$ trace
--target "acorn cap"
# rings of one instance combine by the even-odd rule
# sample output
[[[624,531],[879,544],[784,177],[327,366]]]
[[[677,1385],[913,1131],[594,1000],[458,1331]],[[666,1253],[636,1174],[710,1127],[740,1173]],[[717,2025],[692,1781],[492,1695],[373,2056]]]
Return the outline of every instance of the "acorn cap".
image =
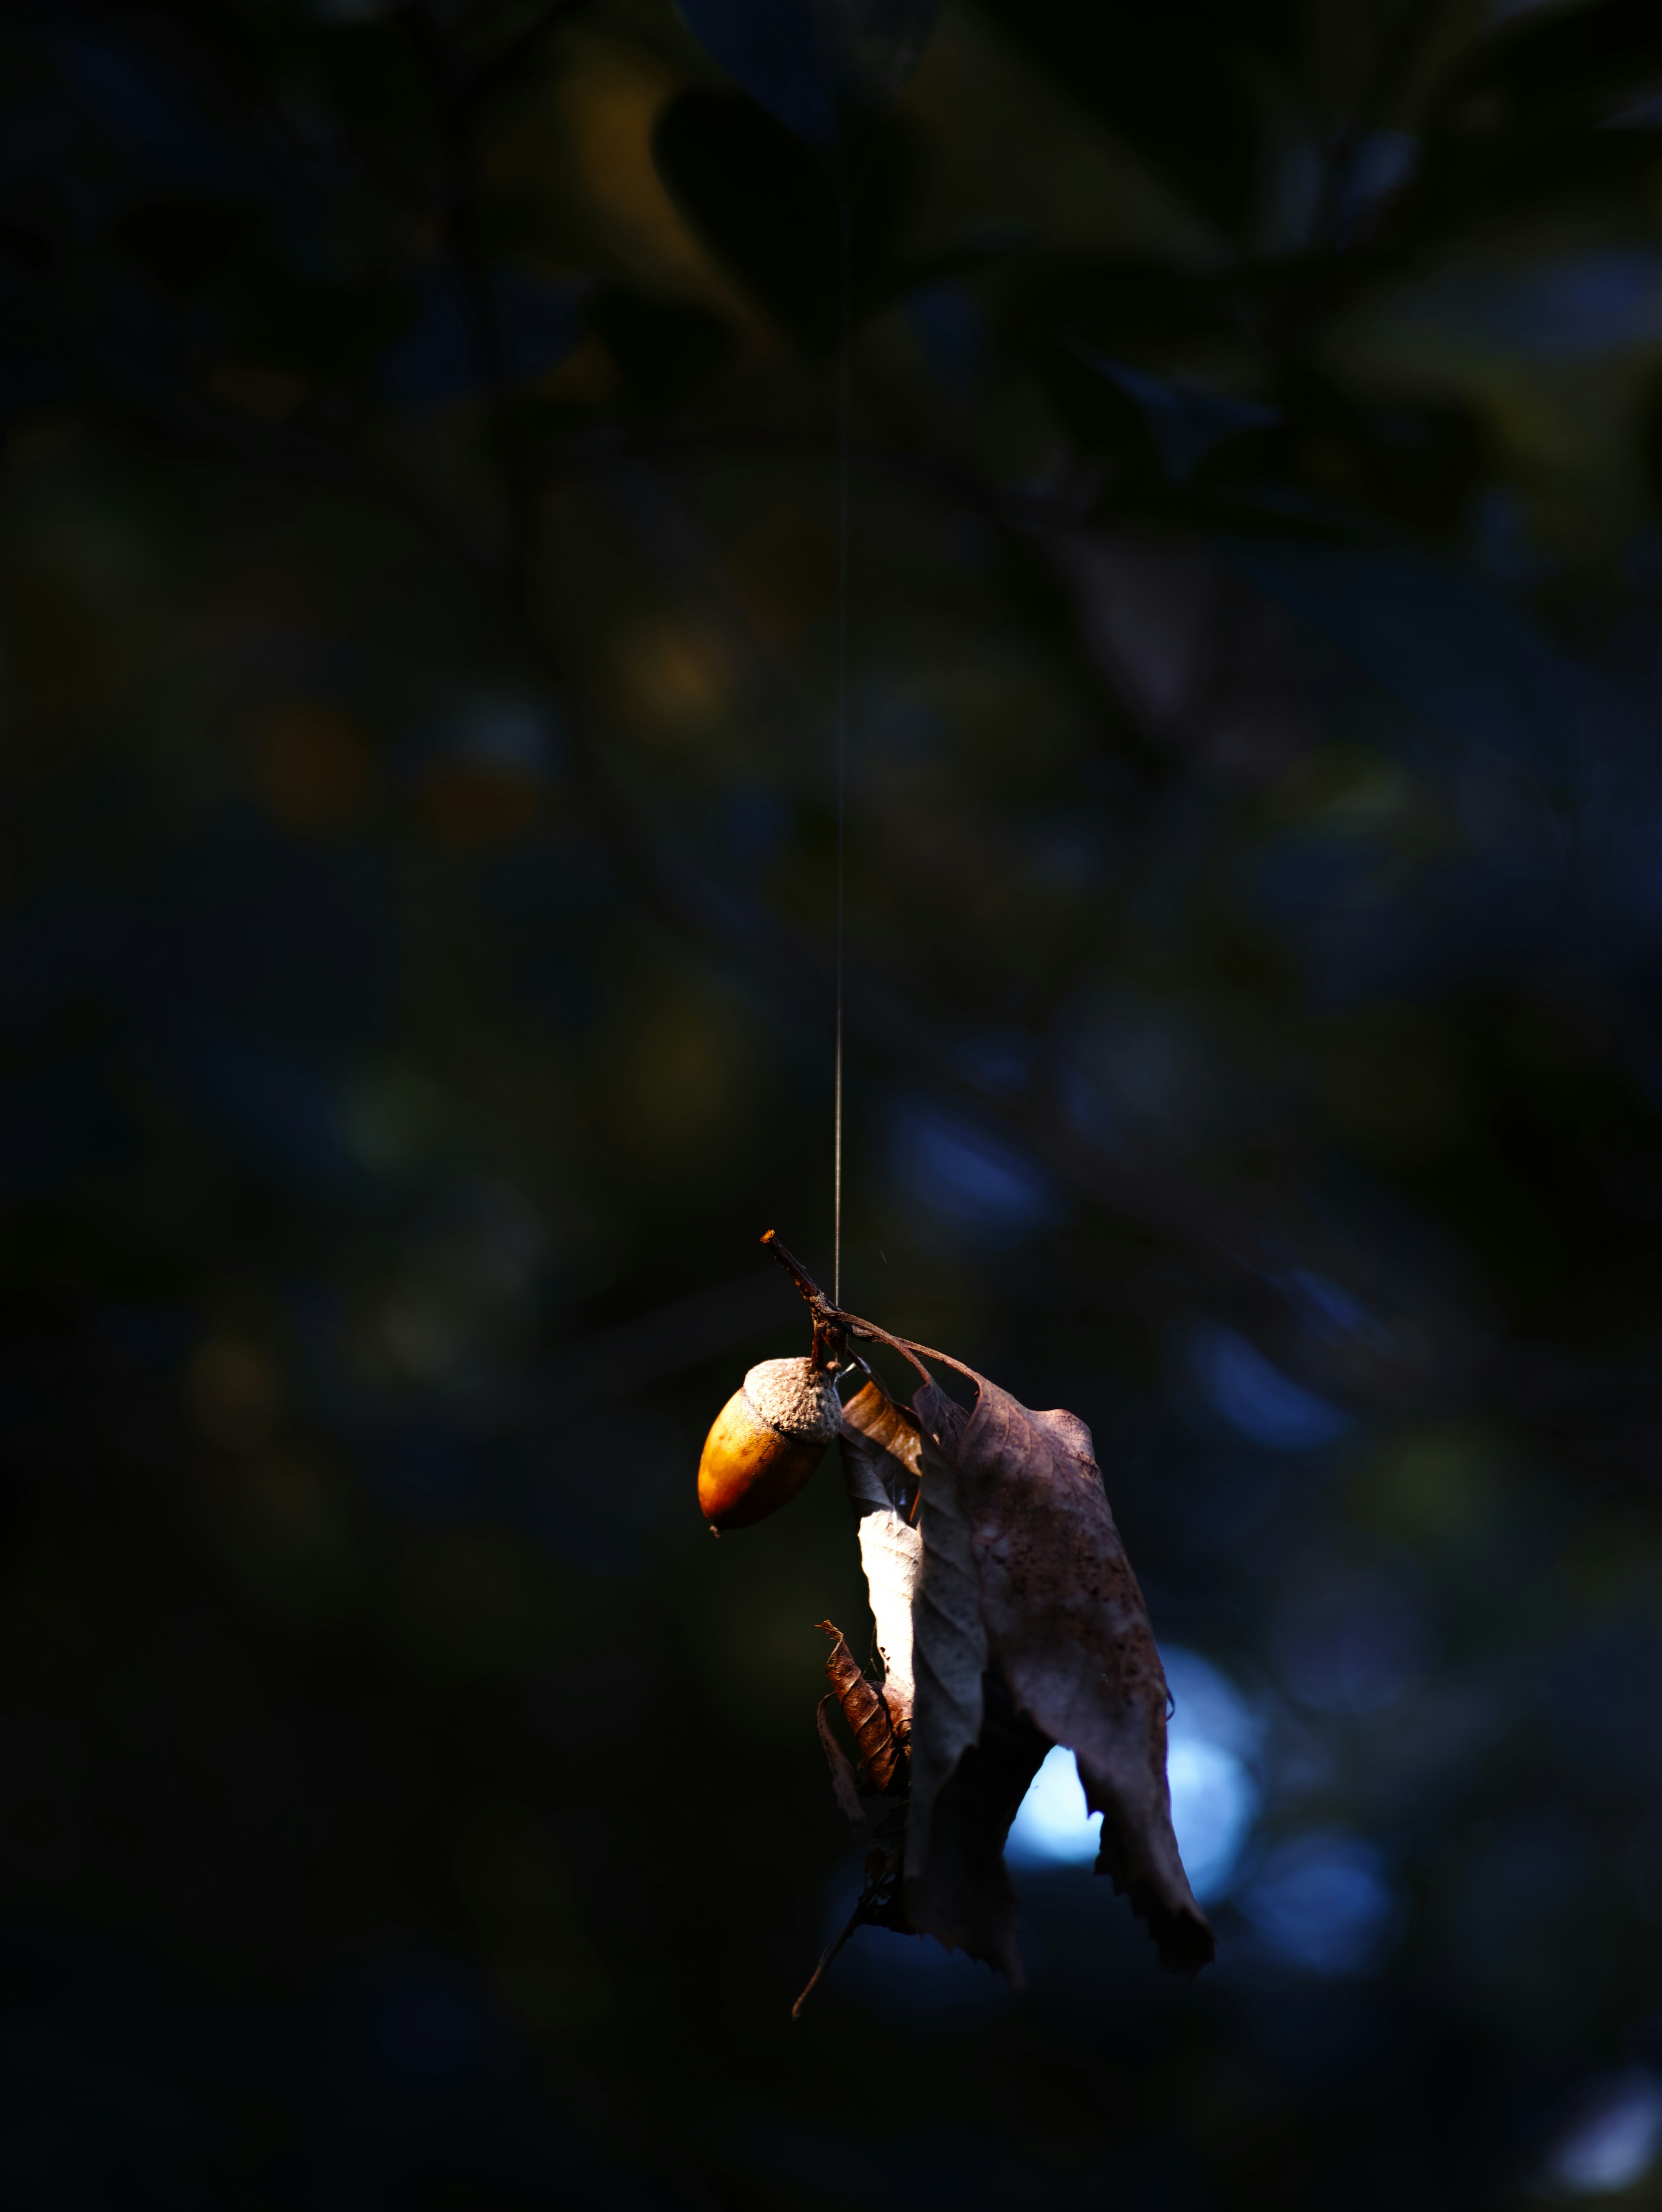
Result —
[[[841,1431],[842,1408],[832,1376],[815,1368],[808,1358],[773,1358],[753,1366],[744,1377],[743,1394],[750,1407],[762,1421],[787,1437],[826,1443]]]

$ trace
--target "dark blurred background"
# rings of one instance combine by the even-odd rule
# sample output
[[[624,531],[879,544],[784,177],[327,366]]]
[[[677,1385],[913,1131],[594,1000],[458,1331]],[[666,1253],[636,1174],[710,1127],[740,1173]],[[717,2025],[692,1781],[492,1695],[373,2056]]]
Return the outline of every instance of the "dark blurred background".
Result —
[[[712,1544],[692,1495],[703,1430],[752,1360],[807,1347],[802,1308],[755,1242],[770,1226],[829,1273],[836,623],[836,201],[821,166],[710,61],[664,0],[12,0],[1,10],[0,1040],[0,2204],[48,2208],[1017,2208],[1341,2212],[1662,2200],[1662,1673],[1657,1569],[1662,1432],[1662,13],[1651,0],[953,0],[865,166],[854,231],[847,1302],[1087,1420],[1171,1671],[1178,1827],[1220,1934],[1216,1968],[1176,1983],[1087,1860],[1082,1805],[1047,1767],[1014,1835],[1029,1988],[880,1931],[858,1936],[797,2028],[787,2010],[855,1879],[813,1732],[825,1617],[870,1633],[836,1463],[776,1522]]]

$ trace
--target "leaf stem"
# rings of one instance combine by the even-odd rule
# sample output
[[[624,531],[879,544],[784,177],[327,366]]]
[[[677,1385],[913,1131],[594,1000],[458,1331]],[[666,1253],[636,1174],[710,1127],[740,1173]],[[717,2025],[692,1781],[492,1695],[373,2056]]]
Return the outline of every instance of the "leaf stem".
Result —
[[[934,1380],[922,1363],[925,1358],[939,1361],[979,1385],[981,1379],[975,1370],[949,1354],[894,1334],[837,1306],[771,1229],[760,1239],[785,1267],[808,1305],[813,1323],[815,1365],[823,1365],[828,1357],[836,1364],[845,1358],[847,1337],[880,1343],[900,1353],[927,1383]]]

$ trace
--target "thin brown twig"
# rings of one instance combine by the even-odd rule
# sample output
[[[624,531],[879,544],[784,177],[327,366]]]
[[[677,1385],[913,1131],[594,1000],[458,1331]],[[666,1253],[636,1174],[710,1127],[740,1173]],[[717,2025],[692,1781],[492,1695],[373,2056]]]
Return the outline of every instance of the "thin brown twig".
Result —
[[[823,1343],[834,1346],[844,1335],[879,1343],[898,1352],[932,1386],[934,1379],[922,1362],[926,1358],[937,1360],[978,1384],[981,1379],[974,1370],[948,1354],[887,1332],[878,1325],[847,1311],[831,1300],[807,1271],[770,1229],[760,1240],[785,1267],[809,1307],[813,1318],[816,1349]]]
[[[793,2005],[790,2015],[793,2021],[800,2019],[803,2008],[838,1954],[858,1928],[867,1923],[867,1911],[880,1893],[886,1875],[886,1870],[869,1880],[848,1922],[822,1954],[812,1975]]]

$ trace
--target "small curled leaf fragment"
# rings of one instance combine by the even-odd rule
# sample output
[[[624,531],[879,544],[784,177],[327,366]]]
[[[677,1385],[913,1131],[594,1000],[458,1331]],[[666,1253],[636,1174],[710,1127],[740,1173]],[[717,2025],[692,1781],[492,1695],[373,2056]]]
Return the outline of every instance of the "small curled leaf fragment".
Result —
[[[868,1924],[906,1935],[917,1934],[910,1917],[900,1876],[907,1817],[906,1791],[909,1765],[903,1739],[895,1730],[885,1691],[871,1682],[856,1665],[840,1632],[828,1620],[817,1624],[834,1639],[825,1671],[862,1754],[857,1777],[832,1734],[826,1712],[832,1696],[821,1698],[816,1720],[839,1808],[854,1824],[872,1820],[873,1846],[868,1856],[865,1883],[848,1922],[825,1951],[791,2010],[794,2021],[843,1945],[859,1927]]]
[[[859,1778],[863,1795],[888,1795],[898,1780],[904,1786],[905,1764],[894,1729],[889,1707],[880,1692],[861,1672],[840,1632],[828,1620],[816,1624],[834,1639],[825,1668],[861,1755]]]
[[[875,1380],[870,1380],[843,1408],[841,1438],[844,1472],[851,1500],[860,1511],[886,1508],[910,1521],[921,1478],[922,1437],[916,1414],[895,1402]]]

